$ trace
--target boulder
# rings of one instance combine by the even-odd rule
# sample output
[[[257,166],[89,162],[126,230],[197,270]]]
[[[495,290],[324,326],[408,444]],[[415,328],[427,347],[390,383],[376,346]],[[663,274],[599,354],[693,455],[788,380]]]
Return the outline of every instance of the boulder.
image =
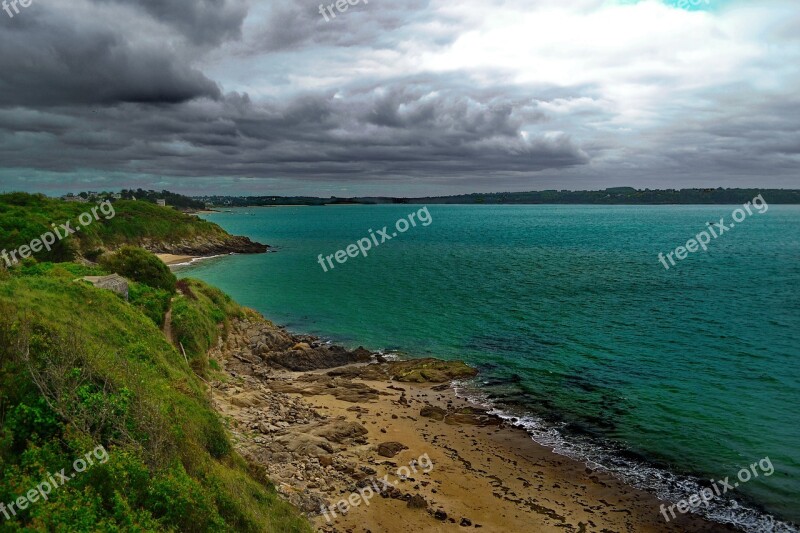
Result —
[[[444,409],[434,406],[427,405],[420,410],[420,416],[433,419],[439,421],[443,421],[447,413]]]
[[[398,442],[386,442],[378,445],[377,450],[378,455],[389,458],[393,458],[402,451],[408,449],[408,447]]]

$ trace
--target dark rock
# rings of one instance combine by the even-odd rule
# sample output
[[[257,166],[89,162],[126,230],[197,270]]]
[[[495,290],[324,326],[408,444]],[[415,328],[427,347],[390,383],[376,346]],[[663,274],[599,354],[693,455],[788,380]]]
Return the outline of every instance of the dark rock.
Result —
[[[452,425],[463,424],[481,426],[497,426],[501,425],[502,421],[499,417],[489,414],[488,410],[471,407],[465,407],[448,413],[445,418],[445,422]]]
[[[443,421],[447,413],[444,409],[434,406],[427,405],[421,409],[420,414],[421,416],[433,419],[439,421]]]
[[[417,509],[427,509],[428,504],[425,498],[419,494],[416,494],[409,499],[407,505],[408,508]]]
[[[377,453],[383,457],[392,458],[402,451],[408,449],[408,447],[398,442],[386,442],[378,445],[377,449]]]
[[[460,522],[460,526],[464,527],[468,527],[472,525],[472,523],[470,519],[466,518],[462,518]]]

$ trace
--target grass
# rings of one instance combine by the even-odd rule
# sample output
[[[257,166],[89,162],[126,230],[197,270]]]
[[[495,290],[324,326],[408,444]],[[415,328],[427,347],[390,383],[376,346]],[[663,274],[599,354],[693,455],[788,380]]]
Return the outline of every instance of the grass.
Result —
[[[218,240],[225,240],[231,237],[222,228],[215,224],[168,208],[145,202],[120,200],[112,204],[113,212],[108,208],[97,212],[97,218],[74,234],[56,243],[50,251],[44,250],[35,253],[39,261],[70,261],[79,256],[95,259],[104,250],[116,249],[126,245],[141,246],[152,243],[176,243],[201,237]],[[27,245],[45,233],[53,230],[52,223],[57,228],[69,220],[73,229],[78,225],[78,217],[96,207],[93,203],[78,204],[25,193],[0,194],[0,250],[16,250],[19,246]]]
[[[72,461],[102,444],[109,453],[109,462],[95,466],[52,493],[50,500],[37,502],[8,521],[0,514],[0,531],[250,531],[301,532],[312,531],[303,516],[279,498],[273,486],[234,451],[220,419],[212,407],[207,389],[194,372],[208,369],[204,351],[225,333],[228,320],[245,312],[223,293],[193,279],[181,283],[174,303],[175,333],[192,356],[191,368],[158,328],[163,319],[164,295],[143,284],[131,285],[131,303],[110,292],[72,281],[79,276],[104,273],[98,269],[72,263],[44,264],[28,262],[10,271],[0,271],[0,502],[11,503],[46,478],[48,473],[71,467]]]

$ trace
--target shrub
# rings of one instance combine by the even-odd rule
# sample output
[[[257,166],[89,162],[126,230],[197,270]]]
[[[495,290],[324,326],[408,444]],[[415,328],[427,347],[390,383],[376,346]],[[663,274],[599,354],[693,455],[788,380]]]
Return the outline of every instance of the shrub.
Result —
[[[141,248],[126,246],[115,253],[102,257],[100,262],[102,267],[110,272],[114,272],[133,280],[155,288],[165,290],[171,294],[175,293],[177,280],[167,266],[153,254]]]
[[[131,283],[129,287],[129,302],[142,310],[143,313],[154,322],[157,326],[162,327],[164,323],[164,318],[169,308],[171,296],[169,292],[161,289],[157,289],[144,284],[136,283]]]

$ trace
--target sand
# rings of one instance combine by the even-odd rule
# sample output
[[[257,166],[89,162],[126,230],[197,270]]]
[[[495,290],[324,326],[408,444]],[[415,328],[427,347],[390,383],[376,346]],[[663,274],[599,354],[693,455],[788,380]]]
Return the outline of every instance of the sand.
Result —
[[[345,368],[313,370],[313,365],[328,357],[359,359],[364,349],[344,353],[309,336],[294,336],[266,321],[249,318],[232,322],[228,337],[208,354],[221,368],[210,378],[212,403],[225,420],[236,450],[251,463],[265,470],[281,495],[308,515],[318,531],[330,533],[427,532],[478,530],[485,532],[709,532],[734,530],[691,515],[680,515],[668,524],[659,510],[662,503],[655,496],[628,486],[605,472],[589,470],[583,463],[558,455],[534,442],[526,432],[482,411],[466,416],[461,410],[472,405],[456,396],[448,383],[413,384],[390,379],[385,371],[393,363],[353,364]],[[405,448],[387,458],[378,451],[393,442]],[[288,363],[312,370],[291,372],[280,367]],[[346,514],[334,508],[341,500],[350,500]],[[441,421],[421,415],[423,407],[428,415],[438,408]],[[429,375],[432,367],[423,360],[414,361]],[[377,485],[382,478],[394,486]],[[418,377],[414,372],[402,376]]]
[[[685,515],[668,524],[660,513],[660,503],[654,496],[626,485],[607,474],[591,471],[585,465],[554,453],[532,441],[525,431],[513,427],[453,425],[419,416],[420,409],[427,404],[448,408],[471,405],[456,397],[452,390],[434,391],[430,387],[397,383],[365,382],[382,393],[379,399],[365,406],[367,413],[347,411],[353,405],[328,396],[306,396],[305,400],[326,414],[361,421],[368,430],[370,442],[397,441],[409,447],[391,460],[379,457],[372,451],[351,453],[354,459],[377,470],[379,479],[384,475],[403,492],[418,493],[428,501],[432,511],[443,511],[448,518],[441,520],[420,509],[410,509],[405,501],[376,497],[348,510],[347,516],[319,516],[314,523],[320,531],[385,532],[432,532],[477,529],[485,532],[604,531],[654,532],[659,531],[733,531],[728,528]],[[411,473],[413,480],[399,481],[397,470],[426,454],[430,459],[429,474],[417,465],[418,474]],[[404,388],[408,406],[399,401],[402,393]],[[350,497],[347,491],[340,498]]]
[[[171,266],[188,263],[199,258],[196,256],[181,255],[165,254],[156,254],[158,258],[168,265]]]

